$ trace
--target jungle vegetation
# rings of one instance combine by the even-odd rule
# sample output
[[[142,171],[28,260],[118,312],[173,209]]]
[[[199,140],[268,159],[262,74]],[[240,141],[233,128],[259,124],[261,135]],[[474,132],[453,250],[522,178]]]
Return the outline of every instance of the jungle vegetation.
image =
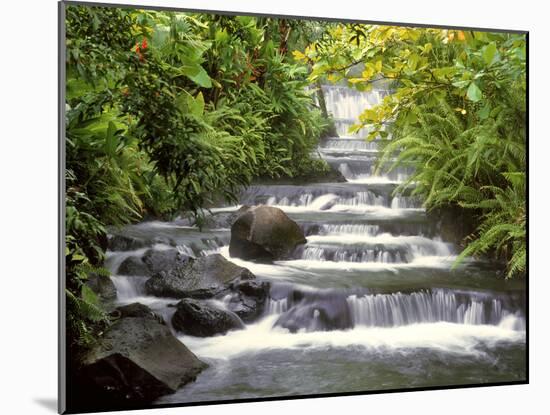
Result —
[[[303,46],[301,34],[316,27],[284,20],[175,13],[112,8],[68,6],[66,18],[66,248],[68,330],[77,347],[90,343],[101,326],[108,323],[86,281],[91,272],[100,273],[106,247],[106,226],[121,226],[147,217],[167,218],[179,212],[192,212],[200,224],[202,210],[219,201],[233,202],[239,189],[259,177],[295,177],[329,170],[326,163],[310,155],[329,122],[312,101],[313,90],[308,90],[307,67],[295,61],[288,49]]]
[[[313,22],[243,16],[223,16],[70,5],[66,12],[66,211],[67,336],[73,349],[86,348],[109,322],[96,296],[85,284],[91,273],[109,275],[102,268],[107,244],[107,228],[139,221],[147,217],[168,218],[180,212],[192,213],[200,225],[202,211],[221,201],[234,202],[239,189],[257,178],[299,177],[328,171],[327,164],[311,155],[320,137],[332,128],[320,88],[321,83],[338,82],[366,91],[377,82],[389,82],[392,91],[379,106],[364,111],[355,129],[370,128],[369,139],[388,138],[381,163],[398,155],[395,163],[413,163],[416,168],[414,193],[424,197],[427,208],[455,205],[472,212],[479,229],[470,236],[463,255],[489,254],[508,261],[508,277],[523,275],[526,267],[525,232],[526,105],[525,38],[521,35]]]
[[[380,105],[365,110],[351,132],[369,128],[369,139],[386,138],[379,166],[393,160],[393,167],[405,163],[415,167],[415,173],[395,191],[414,184],[413,194],[422,198],[427,209],[457,207],[466,211],[477,225],[477,230],[466,238],[460,260],[473,255],[490,255],[507,263],[506,277],[522,277],[526,271],[526,59],[526,35],[519,34],[348,24],[330,27],[320,40],[294,52],[296,59],[311,66],[310,82],[321,78],[365,91],[383,83],[391,90]]]

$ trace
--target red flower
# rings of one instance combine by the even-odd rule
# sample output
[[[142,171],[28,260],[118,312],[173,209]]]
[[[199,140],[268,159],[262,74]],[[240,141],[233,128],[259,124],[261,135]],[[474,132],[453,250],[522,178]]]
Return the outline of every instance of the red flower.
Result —
[[[141,46],[141,49],[144,50],[148,48],[148,43],[146,38],[143,38]]]
[[[144,44],[143,43],[140,49],[140,45],[138,42],[135,46],[135,52],[137,55],[140,61],[142,62],[144,61],[144,57],[142,53],[142,49],[143,51],[147,46],[146,40]]]

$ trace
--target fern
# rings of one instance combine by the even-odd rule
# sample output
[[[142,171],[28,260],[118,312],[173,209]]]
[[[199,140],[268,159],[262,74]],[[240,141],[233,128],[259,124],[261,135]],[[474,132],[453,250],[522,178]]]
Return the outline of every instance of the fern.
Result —
[[[456,205],[468,210],[477,219],[478,225],[476,232],[465,240],[466,246],[457,260],[457,264],[468,256],[488,255],[507,261],[507,277],[522,275],[526,269],[525,195],[526,191],[525,170],[525,133],[518,122],[516,112],[504,108],[495,118],[481,122],[474,116],[462,120],[447,102],[441,101],[438,109],[434,111],[428,106],[420,105],[416,107],[417,123],[393,131],[393,140],[383,145],[377,168],[378,173],[393,159],[388,171],[404,164],[415,166],[415,173],[394,191],[398,193],[414,183],[413,195],[423,197],[425,207],[430,209]]]

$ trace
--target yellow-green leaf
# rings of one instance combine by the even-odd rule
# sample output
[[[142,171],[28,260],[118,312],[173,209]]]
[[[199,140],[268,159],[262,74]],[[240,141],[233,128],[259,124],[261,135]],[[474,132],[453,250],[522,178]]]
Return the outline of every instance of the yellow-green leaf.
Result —
[[[477,86],[475,82],[472,82],[468,88],[467,92],[467,96],[471,101],[476,102],[480,101],[482,98],[482,93],[478,86]]]

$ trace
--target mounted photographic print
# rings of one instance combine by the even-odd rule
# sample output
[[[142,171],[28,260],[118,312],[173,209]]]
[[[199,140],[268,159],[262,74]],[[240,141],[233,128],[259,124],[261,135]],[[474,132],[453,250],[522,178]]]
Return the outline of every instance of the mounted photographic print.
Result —
[[[527,89],[527,32],[352,21],[325,18],[272,16],[72,2],[60,2],[60,279],[60,412],[71,413],[433,389],[527,383]]]

